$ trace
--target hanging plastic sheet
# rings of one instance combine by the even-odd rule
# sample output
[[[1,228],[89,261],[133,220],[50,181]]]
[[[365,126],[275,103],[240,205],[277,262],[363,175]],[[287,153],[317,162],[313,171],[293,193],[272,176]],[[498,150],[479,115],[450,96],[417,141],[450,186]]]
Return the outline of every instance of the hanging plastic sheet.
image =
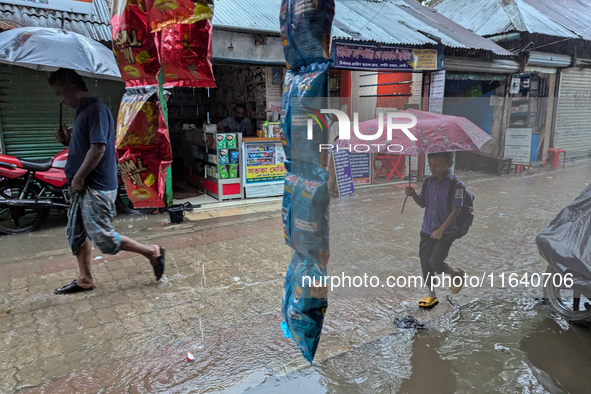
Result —
[[[113,52],[117,61],[123,79],[127,87],[153,85],[157,84],[157,75],[160,69],[160,64],[155,37],[149,30],[145,0],[115,0],[113,6],[113,15],[111,19],[113,46]]]
[[[210,21],[202,20],[193,24],[180,24],[161,31],[160,52],[166,80],[164,86],[169,87],[216,87],[212,64],[212,27]]]
[[[149,25],[152,32],[160,31],[171,27],[177,24],[192,24],[207,19],[213,18],[213,0],[200,0],[196,1],[192,0],[147,0],[148,7]]]
[[[536,242],[541,255],[556,272],[561,274],[572,273],[574,287],[578,288],[586,294],[591,294],[591,186],[589,186],[570,204],[557,215],[536,238]]]
[[[159,104],[157,86],[136,88],[129,88],[123,97],[117,121],[117,132],[116,145],[118,156],[119,168],[129,198],[136,208],[155,207],[161,207],[165,206],[163,199],[165,190],[165,182],[168,168],[172,161],[172,154],[169,136],[163,114]]]

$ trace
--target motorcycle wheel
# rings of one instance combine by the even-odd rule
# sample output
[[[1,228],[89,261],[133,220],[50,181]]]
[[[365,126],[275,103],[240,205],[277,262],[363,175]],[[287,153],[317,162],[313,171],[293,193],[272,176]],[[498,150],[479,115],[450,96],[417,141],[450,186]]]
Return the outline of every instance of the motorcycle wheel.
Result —
[[[582,295],[578,295],[578,301],[573,290],[569,289],[564,286],[556,287],[551,277],[544,288],[544,297],[548,306],[555,312],[567,319],[572,323],[585,326],[591,326],[591,300]],[[553,275],[557,272],[549,265],[546,272]]]
[[[50,210],[35,208],[11,207],[9,208],[0,209],[0,233],[7,234],[14,234],[31,232],[39,228],[47,220]],[[0,199],[18,199],[27,182],[23,180],[5,180],[0,183]],[[40,197],[41,189],[36,185],[31,183],[24,198],[29,199]]]
[[[134,208],[133,203],[129,199],[126,193],[125,186],[121,184],[119,187],[118,192],[115,203],[118,213],[123,214],[139,214],[150,215],[157,209],[153,208]]]

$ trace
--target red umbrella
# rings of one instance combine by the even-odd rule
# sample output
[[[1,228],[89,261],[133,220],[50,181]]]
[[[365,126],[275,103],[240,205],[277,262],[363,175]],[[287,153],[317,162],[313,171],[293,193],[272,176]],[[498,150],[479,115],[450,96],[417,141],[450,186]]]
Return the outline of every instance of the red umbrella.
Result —
[[[363,146],[363,153],[395,153],[409,156],[409,187],[411,183],[410,176],[410,156],[426,155],[432,153],[456,151],[478,150],[492,137],[472,122],[463,117],[444,115],[410,109],[402,112],[414,115],[417,120],[416,126],[407,129],[417,140],[413,140],[401,130],[393,130],[391,141],[387,139],[386,127],[387,123],[387,116],[359,123],[355,132],[355,126],[351,130],[351,138],[347,140],[338,140],[334,143],[340,147],[347,148],[351,147],[355,153],[355,146]],[[380,130],[380,122],[382,126],[382,133],[379,138],[372,140],[363,137],[374,135]]]

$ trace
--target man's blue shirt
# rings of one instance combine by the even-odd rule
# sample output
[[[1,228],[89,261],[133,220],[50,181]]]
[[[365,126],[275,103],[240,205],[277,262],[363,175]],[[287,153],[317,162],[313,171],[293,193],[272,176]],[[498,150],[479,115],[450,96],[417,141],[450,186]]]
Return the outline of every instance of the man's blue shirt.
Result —
[[[117,170],[117,162],[115,150],[115,127],[113,117],[107,106],[100,102],[97,96],[86,100],[77,111],[69,147],[67,162],[65,169],[68,183],[70,186],[75,175],[83,163],[92,144],[97,143],[107,145],[104,155],[99,163],[85,179],[85,185],[95,190],[114,190],[118,189]]]

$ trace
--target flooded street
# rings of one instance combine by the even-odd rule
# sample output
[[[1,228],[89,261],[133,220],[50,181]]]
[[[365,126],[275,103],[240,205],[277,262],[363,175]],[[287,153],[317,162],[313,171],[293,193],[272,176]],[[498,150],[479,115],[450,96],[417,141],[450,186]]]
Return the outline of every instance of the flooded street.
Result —
[[[292,340],[284,338],[280,325],[284,274],[290,261],[290,249],[284,245],[279,203],[229,212],[204,220],[195,212],[182,225],[170,226],[165,215],[117,217],[116,230],[143,243],[157,243],[167,248],[166,279],[154,283],[151,267],[145,259],[124,253],[109,257],[93,249],[93,272],[98,286],[93,292],[64,296],[53,295],[53,290],[76,278],[77,268],[64,237],[65,218],[55,217],[36,233],[0,238],[0,393],[278,393],[423,393],[427,392],[448,393],[588,393],[591,386],[591,329],[572,326],[544,305],[542,289],[533,285],[501,283],[501,275],[543,273],[547,265],[536,250],[535,235],[591,182],[591,162],[578,162],[561,171],[536,169],[536,174],[520,177],[498,177],[488,174],[458,173],[475,195],[475,222],[467,236],[453,243],[448,262],[483,280],[480,286],[466,288],[456,295],[438,289],[440,304],[426,311],[416,305],[426,291],[412,286],[341,287],[331,290],[323,331],[314,364],[309,366]],[[376,276],[383,285],[389,276],[402,277],[421,275],[418,248],[422,209],[409,203],[400,215],[405,190],[391,185],[357,190],[357,196],[331,202],[331,220],[329,276]],[[426,325],[426,330],[394,327],[393,319],[409,316]],[[186,352],[194,353],[195,361],[187,362]]]

